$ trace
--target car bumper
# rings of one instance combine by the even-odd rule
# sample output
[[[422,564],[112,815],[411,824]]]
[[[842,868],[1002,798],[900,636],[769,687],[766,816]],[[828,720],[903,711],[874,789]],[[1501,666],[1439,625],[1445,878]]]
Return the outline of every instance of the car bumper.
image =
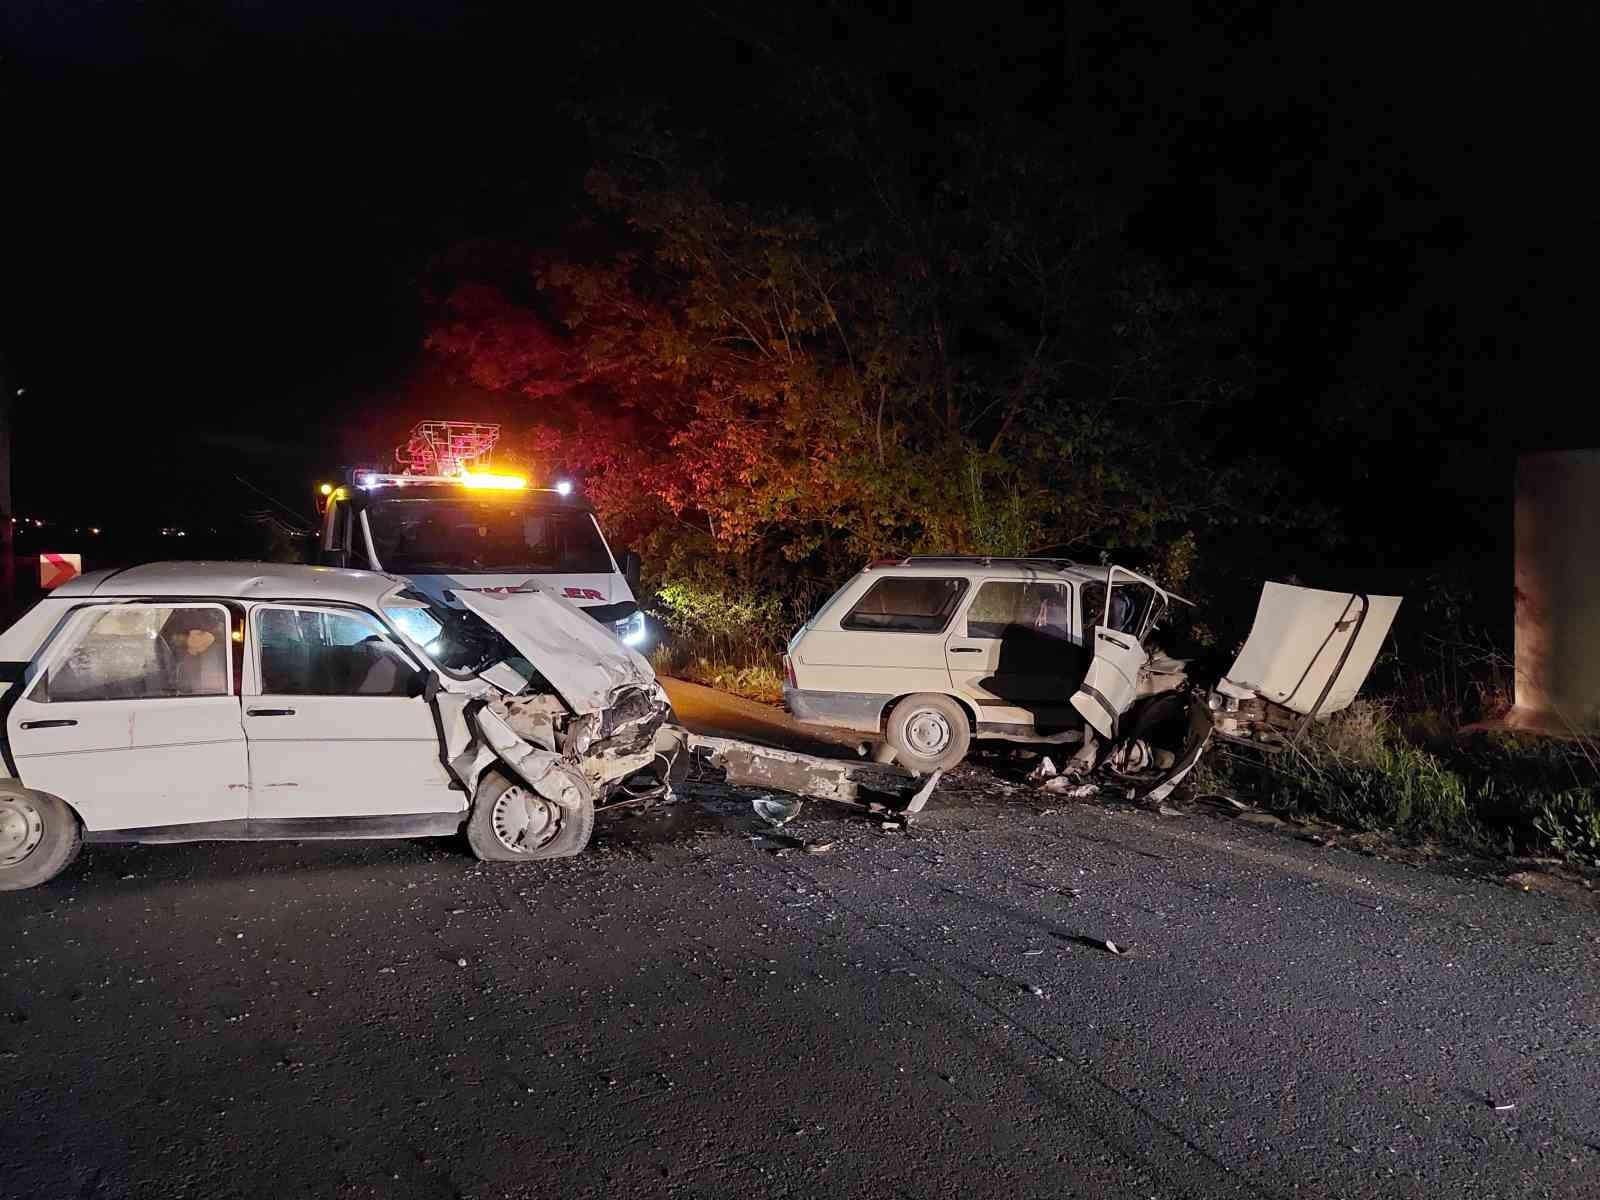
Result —
[[[805,723],[830,726],[874,733],[880,731],[883,709],[894,698],[889,695],[809,690],[786,687],[784,691],[785,708],[798,720]]]

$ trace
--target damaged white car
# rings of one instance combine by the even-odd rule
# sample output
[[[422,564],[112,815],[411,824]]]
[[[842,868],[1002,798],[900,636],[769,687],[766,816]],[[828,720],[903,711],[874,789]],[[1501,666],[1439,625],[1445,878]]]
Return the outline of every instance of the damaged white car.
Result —
[[[960,762],[977,739],[1075,748],[1058,780],[1063,790],[1090,772],[1108,773],[1158,801],[1178,785],[1198,761],[1213,733],[1271,750],[1293,740],[1311,721],[1346,708],[1365,680],[1399,607],[1400,599],[1267,583],[1251,633],[1233,666],[1209,688],[1191,677],[1190,664],[1162,653],[1156,639],[1165,619],[1186,600],[1129,568],[1048,559],[941,556],[874,562],[843,586],[791,640],[785,656],[787,708],[801,721],[851,729],[880,737],[898,763],[916,774],[938,773]]]
[[[248,563],[166,563],[88,574],[54,591],[0,637],[4,776],[0,778],[0,891],[29,887],[50,879],[71,862],[83,842],[417,837],[465,832],[473,852],[482,859],[519,861],[575,855],[589,842],[598,802],[647,778],[670,707],[647,662],[574,607],[536,588],[503,595],[462,595],[460,610],[430,599],[393,576],[352,570]]]

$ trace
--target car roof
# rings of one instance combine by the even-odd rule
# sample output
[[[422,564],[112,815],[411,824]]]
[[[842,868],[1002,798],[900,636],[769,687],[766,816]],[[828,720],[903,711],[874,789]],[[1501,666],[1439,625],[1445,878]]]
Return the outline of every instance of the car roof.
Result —
[[[372,606],[406,581],[384,573],[307,565],[260,562],[216,562],[176,561],[89,572],[53,590],[53,598],[114,597],[211,597],[252,600],[285,599],[313,599]]]

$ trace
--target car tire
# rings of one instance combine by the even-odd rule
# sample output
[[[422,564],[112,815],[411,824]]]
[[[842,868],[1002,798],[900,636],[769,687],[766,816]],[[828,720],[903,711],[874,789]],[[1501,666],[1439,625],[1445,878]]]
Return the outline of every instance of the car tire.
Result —
[[[55,877],[75,860],[82,847],[82,829],[76,814],[62,801],[43,793],[16,790],[0,792],[0,891],[20,890],[40,885]]]
[[[576,772],[559,767],[572,798],[559,804],[542,796],[524,782],[498,772],[487,773],[480,782],[466,829],[468,844],[478,860],[500,862],[525,862],[567,857],[580,853],[590,841],[595,822],[594,795],[589,783]]]
[[[895,751],[897,762],[908,770],[921,774],[952,768],[964,759],[971,742],[971,728],[965,710],[950,697],[934,693],[922,693],[908,696],[898,702],[890,712],[886,730],[886,739]]]

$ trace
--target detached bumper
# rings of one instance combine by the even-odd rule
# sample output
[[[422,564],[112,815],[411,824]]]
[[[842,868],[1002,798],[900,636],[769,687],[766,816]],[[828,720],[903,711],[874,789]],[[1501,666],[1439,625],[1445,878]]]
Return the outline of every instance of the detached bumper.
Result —
[[[785,708],[798,720],[805,723],[830,726],[872,733],[880,732],[883,709],[895,697],[881,694],[808,690],[784,687]]]

